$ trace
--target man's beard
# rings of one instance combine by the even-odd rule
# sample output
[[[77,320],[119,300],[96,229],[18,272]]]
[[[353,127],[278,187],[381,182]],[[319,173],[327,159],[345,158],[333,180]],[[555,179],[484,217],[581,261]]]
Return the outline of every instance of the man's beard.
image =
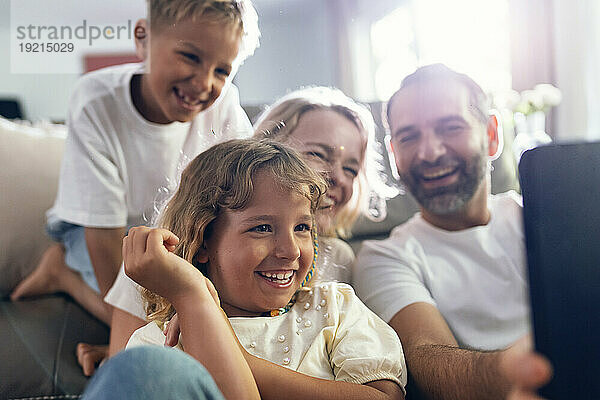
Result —
[[[403,182],[421,206],[430,213],[437,215],[446,215],[455,213],[464,209],[469,201],[472,199],[484,178],[487,170],[487,161],[484,154],[480,153],[473,156],[468,162],[462,159],[450,156],[443,156],[432,164],[425,162],[411,167],[408,173],[400,175]],[[459,174],[458,181],[450,185],[431,189],[425,189],[422,184],[423,170],[434,167],[443,167],[446,166],[456,166]]]

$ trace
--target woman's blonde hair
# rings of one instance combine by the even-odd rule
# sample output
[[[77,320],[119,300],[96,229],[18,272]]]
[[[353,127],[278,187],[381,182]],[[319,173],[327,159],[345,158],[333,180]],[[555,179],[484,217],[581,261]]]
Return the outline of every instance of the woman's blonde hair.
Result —
[[[384,219],[386,214],[385,199],[393,197],[397,194],[397,190],[387,185],[383,176],[382,156],[375,138],[375,125],[372,114],[367,107],[356,102],[337,89],[326,87],[309,87],[294,91],[282,97],[260,115],[254,124],[254,137],[264,137],[283,142],[288,142],[288,137],[296,128],[302,115],[310,110],[332,110],[343,116],[353,123],[362,134],[364,144],[360,170],[355,183],[353,196],[345,206],[337,214],[332,228],[340,237],[348,237],[352,226],[357,218],[361,213],[374,220],[378,221]],[[323,232],[330,235],[335,232]]]
[[[150,21],[150,28],[176,24],[181,21],[189,18],[194,19],[207,18],[217,23],[230,25],[239,28],[242,40],[236,62],[238,66],[247,58],[252,55],[259,45],[260,32],[258,26],[258,16],[250,0],[147,0],[148,13],[147,14]]]
[[[183,171],[179,187],[160,215],[158,225],[173,232],[180,240],[174,253],[192,264],[207,276],[207,265],[196,262],[196,254],[210,234],[211,224],[224,209],[240,210],[246,207],[253,197],[253,178],[258,171],[268,172],[276,184],[284,190],[298,192],[310,200],[311,210],[313,215],[326,189],[326,181],[306,164],[298,153],[284,144],[269,140],[237,139],[218,144],[198,155]],[[167,300],[143,288],[142,292],[148,319],[165,323],[174,313],[174,308]]]

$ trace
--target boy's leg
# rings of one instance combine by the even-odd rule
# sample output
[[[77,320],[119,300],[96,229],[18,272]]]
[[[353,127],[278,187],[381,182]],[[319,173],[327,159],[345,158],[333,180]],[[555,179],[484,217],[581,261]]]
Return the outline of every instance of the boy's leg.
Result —
[[[76,351],[77,360],[82,369],[85,376],[92,376],[99,364],[108,357],[108,345],[95,345],[81,342],[77,344]]]
[[[179,350],[157,346],[141,346],[121,352],[109,360],[101,367],[90,381],[82,397],[83,400],[111,399],[176,399],[223,400],[223,396],[207,370],[197,361],[185,353]]]
[[[63,244],[54,244],[46,251],[36,269],[15,288],[11,295],[13,301],[21,298],[59,292],[67,293],[86,310],[99,319],[109,325],[111,317],[112,308],[104,302],[102,297],[99,293],[98,287],[87,251],[83,227],[73,225],[60,222],[59,227],[55,227],[55,232],[51,231],[52,227],[49,227],[49,233]]]
[[[37,266],[32,273],[19,283],[13,291],[10,296],[13,301],[17,300],[21,298],[54,293],[63,291],[63,276],[68,273],[75,274],[65,263],[65,251],[63,246],[59,243],[55,243],[46,250]]]

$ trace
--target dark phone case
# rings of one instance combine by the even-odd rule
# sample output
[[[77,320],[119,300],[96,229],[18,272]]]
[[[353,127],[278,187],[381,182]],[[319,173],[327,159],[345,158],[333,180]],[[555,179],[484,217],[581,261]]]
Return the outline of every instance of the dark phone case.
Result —
[[[524,206],[524,217],[530,292],[536,349],[550,359],[554,369],[554,377],[548,385],[540,390],[540,394],[550,399],[600,399],[600,142],[544,146],[528,151],[522,157],[519,168]]]

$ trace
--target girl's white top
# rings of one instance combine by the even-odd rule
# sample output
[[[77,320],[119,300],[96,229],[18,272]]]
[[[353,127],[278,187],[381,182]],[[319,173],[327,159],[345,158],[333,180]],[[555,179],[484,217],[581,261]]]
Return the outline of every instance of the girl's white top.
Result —
[[[273,317],[234,317],[229,320],[240,342],[249,353],[264,359],[310,376],[324,379],[349,382],[361,384],[377,380],[392,380],[404,388],[407,379],[405,362],[401,344],[394,330],[365,306],[358,298],[350,286],[342,283],[329,282],[298,293],[297,300],[288,313]],[[165,335],[156,323],[152,322],[134,332],[127,345],[127,348],[140,345],[164,345]]]

